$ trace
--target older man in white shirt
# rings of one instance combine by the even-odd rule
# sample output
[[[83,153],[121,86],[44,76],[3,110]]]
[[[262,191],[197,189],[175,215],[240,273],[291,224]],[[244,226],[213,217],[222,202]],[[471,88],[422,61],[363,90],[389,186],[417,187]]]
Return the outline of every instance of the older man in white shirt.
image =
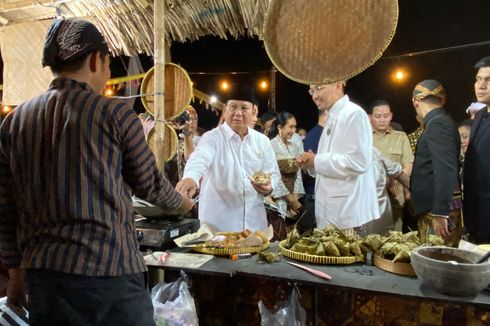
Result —
[[[280,179],[279,171],[272,147],[268,138],[264,135],[248,127],[253,116],[253,90],[246,87],[235,86],[232,94],[227,102],[224,114],[225,122],[202,136],[196,148],[190,157],[185,167],[183,179],[177,184],[176,189],[182,192],[187,192],[192,196],[201,183],[199,210],[199,219],[218,231],[263,230],[267,228],[267,221],[265,209],[263,203],[263,196],[268,196],[277,185]],[[251,177],[258,172],[266,173],[272,175],[269,183],[259,185],[251,181]]]
[[[309,170],[310,174],[316,174],[315,195],[315,211],[317,226],[321,228],[329,224],[334,224],[343,229],[352,229],[363,225],[380,217],[379,207],[376,192],[375,177],[373,168],[372,145],[372,129],[367,115],[361,107],[349,101],[348,96],[344,94],[344,81],[321,86],[310,86],[309,93],[320,111],[328,111],[328,118],[320,138],[317,154],[310,152],[301,154],[297,160],[298,165]]]

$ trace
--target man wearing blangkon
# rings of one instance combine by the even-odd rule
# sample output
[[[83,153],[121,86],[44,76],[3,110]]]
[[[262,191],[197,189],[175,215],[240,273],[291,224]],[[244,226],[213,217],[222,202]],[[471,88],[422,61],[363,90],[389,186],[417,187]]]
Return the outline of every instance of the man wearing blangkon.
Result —
[[[25,269],[29,300],[30,325],[154,325],[151,301],[145,288],[142,274],[146,269],[135,235],[134,214],[131,202],[131,193],[157,205],[187,211],[192,206],[189,198],[176,192],[157,169],[153,155],[146,145],[142,126],[135,112],[125,102],[100,96],[110,75],[108,47],[103,37],[94,25],[86,21],[73,19],[55,20],[48,31],[44,47],[43,65],[50,67],[55,76],[48,90],[39,96],[18,106],[5,120],[0,131],[0,259],[9,268],[8,303],[13,306],[24,305],[25,295],[22,291],[23,273]]]

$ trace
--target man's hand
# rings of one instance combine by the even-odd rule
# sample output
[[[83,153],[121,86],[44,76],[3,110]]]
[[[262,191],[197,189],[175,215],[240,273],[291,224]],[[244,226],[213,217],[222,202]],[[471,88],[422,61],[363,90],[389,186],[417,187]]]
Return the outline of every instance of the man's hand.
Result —
[[[447,218],[439,216],[432,216],[432,224],[434,231],[435,234],[441,236],[443,239],[449,236],[450,233],[448,229],[448,223]]]
[[[192,198],[196,192],[197,188],[197,186],[193,179],[189,178],[185,178],[180,181],[177,184],[175,188],[177,192],[181,193],[184,196],[188,196],[186,197]]]
[[[180,209],[182,213],[183,214],[184,214],[191,210],[193,206],[193,204],[191,198],[186,194],[181,194],[182,198],[182,203]]]
[[[8,270],[9,278],[7,284],[7,305],[13,309],[17,313],[24,314],[23,307],[27,306],[26,293],[26,287],[24,279],[24,270],[20,268],[12,268]]]
[[[258,184],[253,181],[251,181],[252,184],[254,188],[257,192],[263,196],[265,196],[269,195],[272,191],[272,187],[271,182],[269,182],[265,184]]]
[[[305,152],[301,154],[297,157],[296,162],[297,166],[303,169],[314,169],[314,165],[315,155],[310,149],[308,152]]]

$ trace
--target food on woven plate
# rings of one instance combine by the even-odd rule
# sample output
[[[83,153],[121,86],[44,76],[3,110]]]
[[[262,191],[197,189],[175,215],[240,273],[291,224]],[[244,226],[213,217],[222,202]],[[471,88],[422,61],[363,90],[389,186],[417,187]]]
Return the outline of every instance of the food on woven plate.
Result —
[[[258,185],[264,185],[270,183],[271,179],[269,174],[261,172],[256,172],[251,178],[252,181]]]
[[[285,248],[295,252],[318,256],[341,257],[355,257],[357,261],[364,261],[364,257],[365,253],[362,252],[361,245],[362,240],[356,235],[348,235],[338,228],[329,225],[323,229],[315,229],[300,235],[296,228],[290,232],[287,239],[284,244]]]
[[[246,230],[239,232],[223,232],[217,233],[215,237],[211,240],[205,242],[203,246],[207,247],[220,248],[237,248],[256,247],[260,247],[269,242],[267,235],[264,232],[260,231],[251,232],[250,230]]]

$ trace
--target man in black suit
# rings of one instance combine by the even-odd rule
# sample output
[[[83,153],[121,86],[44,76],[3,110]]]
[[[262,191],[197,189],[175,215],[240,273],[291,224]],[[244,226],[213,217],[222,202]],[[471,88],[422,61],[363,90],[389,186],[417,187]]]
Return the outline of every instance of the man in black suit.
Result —
[[[453,238],[450,234],[454,221],[449,221],[450,211],[450,202],[454,191],[458,184],[458,163],[460,147],[459,134],[453,121],[443,109],[446,98],[444,88],[437,80],[424,80],[415,86],[412,99],[417,115],[423,119],[425,128],[417,144],[411,182],[412,199],[418,220],[419,230],[422,236],[426,236],[428,227],[432,226],[434,233],[448,240]],[[460,216],[454,216],[456,224],[460,224]]]
[[[485,57],[476,63],[475,67],[476,71],[475,90],[475,94],[478,102],[485,104],[487,107],[481,110],[476,113],[475,120],[471,131],[469,145],[465,155],[463,179],[464,183],[464,211],[465,225],[470,237],[470,241],[477,243],[490,243],[490,112],[489,108],[490,102],[490,57]]]

